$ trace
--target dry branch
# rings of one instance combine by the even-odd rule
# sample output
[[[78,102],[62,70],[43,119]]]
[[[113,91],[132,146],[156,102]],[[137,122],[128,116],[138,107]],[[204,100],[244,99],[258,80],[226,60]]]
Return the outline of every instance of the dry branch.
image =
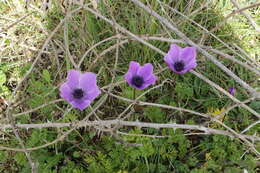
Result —
[[[153,123],[134,121],[111,120],[101,120],[99,121],[81,121],[75,125],[75,123],[52,123],[32,124],[17,124],[17,127],[27,129],[35,128],[39,129],[46,128],[56,128],[73,127],[80,128],[89,126],[90,127],[101,127],[98,129],[103,129],[110,128],[117,125],[117,126],[121,127],[122,126],[127,126],[143,128],[153,128],[157,129],[166,128],[178,129],[193,130],[201,131],[208,135],[213,134],[223,135],[233,137],[235,137],[232,133],[222,130],[215,129],[211,128],[207,128],[203,126],[197,125],[178,124],[172,123],[164,123],[166,124],[160,123]],[[242,135],[244,137],[250,140],[255,141],[260,141],[260,137],[256,136]],[[0,129],[6,129],[11,128],[11,124],[2,124],[1,126],[0,124]]]
[[[257,32],[260,32],[260,28],[259,27],[257,24],[248,13],[243,10],[241,10],[236,0],[231,0],[232,4],[238,9],[238,12],[245,16],[251,24],[255,29]]]

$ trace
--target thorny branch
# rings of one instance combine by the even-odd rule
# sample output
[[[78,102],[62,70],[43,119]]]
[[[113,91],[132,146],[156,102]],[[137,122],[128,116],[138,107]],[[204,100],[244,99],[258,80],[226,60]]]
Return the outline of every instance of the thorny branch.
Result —
[[[99,129],[108,129],[113,127],[114,126],[120,126],[118,127],[129,126],[142,128],[146,128],[148,127],[157,129],[168,128],[177,129],[194,130],[201,131],[208,135],[213,134],[226,135],[224,136],[236,137],[235,135],[227,131],[210,128],[198,125],[189,125],[185,124],[167,123],[166,124],[160,123],[151,123],[135,121],[127,121],[121,120],[115,119],[117,120],[103,120],[87,121],[83,120],[75,124],[76,123],[53,123],[31,124],[17,124],[17,127],[27,129],[31,129],[38,128],[36,129],[49,128],[57,128],[74,127],[78,128],[87,127],[99,127]],[[260,141],[260,137],[255,136],[243,135],[242,136],[250,140],[255,141]],[[11,124],[3,124],[5,125],[0,125],[0,129],[6,129],[11,128]],[[17,149],[20,151],[31,151],[36,149],[34,148],[27,148],[26,150],[24,149]],[[59,138],[64,138],[64,135],[61,137]],[[66,133],[70,132],[70,130],[67,132]]]

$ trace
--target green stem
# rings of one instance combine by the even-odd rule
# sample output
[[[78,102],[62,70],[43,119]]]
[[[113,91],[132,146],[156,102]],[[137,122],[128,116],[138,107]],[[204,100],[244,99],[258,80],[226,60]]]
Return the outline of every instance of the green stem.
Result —
[[[133,100],[135,100],[136,96],[136,90],[137,89],[133,88]]]

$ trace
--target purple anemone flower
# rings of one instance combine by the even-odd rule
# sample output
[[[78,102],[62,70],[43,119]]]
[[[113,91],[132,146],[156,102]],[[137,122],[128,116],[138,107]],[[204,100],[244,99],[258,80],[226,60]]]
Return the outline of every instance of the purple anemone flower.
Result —
[[[76,70],[69,70],[68,72],[67,81],[61,85],[60,90],[60,96],[66,100],[68,102],[74,107],[80,109],[81,111],[91,104],[90,103],[96,98],[96,97],[100,95],[101,92],[98,87],[96,83],[96,74],[91,72],[82,73]]]
[[[229,93],[234,96],[235,95],[236,89],[234,88],[229,88]]]
[[[189,71],[197,66],[196,59],[196,51],[195,47],[188,47],[182,48],[175,44],[170,45],[170,49],[167,54],[164,58],[164,60],[168,66],[171,70],[178,74],[183,74]]]
[[[153,73],[153,68],[152,64],[149,63],[144,65],[145,66],[140,66],[140,64],[134,61],[131,61],[130,64],[128,72],[125,74],[124,78],[130,86],[139,90],[140,90],[144,89],[153,84],[156,82],[157,78]]]

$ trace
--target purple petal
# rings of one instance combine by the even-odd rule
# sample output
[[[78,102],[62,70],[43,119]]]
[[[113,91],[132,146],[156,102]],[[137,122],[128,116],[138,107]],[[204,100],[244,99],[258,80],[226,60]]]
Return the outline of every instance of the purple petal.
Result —
[[[140,67],[139,63],[135,62],[136,61],[131,61],[129,67],[128,71],[125,75],[124,78],[127,82],[128,83],[130,84],[131,82],[132,77],[135,75]]]
[[[145,80],[145,84],[151,85],[155,84],[155,83],[157,79],[157,78],[153,73],[149,78]]]
[[[77,101],[75,100],[69,103],[75,108],[77,108],[81,110],[81,111],[85,109],[86,107],[90,105],[91,101],[89,100],[85,100]]]
[[[235,95],[236,89],[234,88],[229,88],[229,93],[234,96]]]
[[[126,73],[124,77],[125,81],[129,84],[131,83],[131,80],[133,76],[132,74],[128,72],[129,73]]]
[[[79,71],[75,70],[70,70],[68,71],[67,82],[68,86],[72,89],[80,87],[79,86],[79,79],[81,75],[81,73]]]
[[[151,76],[153,72],[153,68],[152,64],[148,63],[148,64],[143,65],[145,66],[140,67],[137,73],[137,75],[141,76],[145,80]]]
[[[69,102],[74,99],[72,97],[72,96],[71,92],[72,94],[72,89],[67,85],[67,81],[66,83],[64,83],[61,85],[59,91],[60,89],[60,96],[64,99]]]
[[[167,54],[166,57],[168,57],[165,59],[171,59],[171,63],[173,61],[179,60],[180,56],[180,55],[182,48],[175,44],[171,44],[170,49]]]
[[[191,61],[195,60],[196,58],[196,49],[193,47],[185,47],[187,48],[183,48],[180,54],[180,59],[184,61],[185,64],[187,64]]]
[[[175,73],[180,74],[184,74],[190,71],[190,70],[192,70],[187,68],[179,72],[175,71]]]
[[[195,59],[191,61],[186,65],[185,66],[183,72],[184,70],[184,74],[185,73],[191,70],[192,69],[196,68],[197,64]]]
[[[94,100],[98,95],[100,95],[101,92],[98,87],[96,83],[97,83],[96,79],[97,77],[95,73],[89,72],[85,72],[87,73],[82,74],[80,78],[80,86],[86,93],[86,97],[83,99],[86,99],[90,101],[90,102]]]
[[[173,66],[173,62],[167,62],[165,61],[168,67],[169,68],[171,68],[169,69],[173,71],[176,72]]]
[[[84,91],[88,92],[96,88],[97,88],[96,74],[91,72],[87,72],[83,74],[81,74],[79,81],[79,87],[83,89]]]
[[[131,61],[130,63],[128,72],[133,73],[131,74],[136,74],[138,70],[140,67],[139,63],[138,63],[135,61]]]
[[[101,94],[101,91],[97,88],[93,90],[92,91],[87,93],[87,99],[91,101],[92,101]]]
[[[151,85],[155,84],[155,83],[157,79],[157,77],[153,74],[152,73],[148,79],[145,79],[144,84],[140,87],[132,86],[135,88],[139,90],[142,90],[150,86]]]
[[[164,60],[168,66],[172,71],[175,71],[172,65],[175,62],[180,59],[180,55],[182,48],[175,44],[171,44],[170,48],[168,52],[164,58]]]
[[[173,61],[169,55],[167,54],[164,58],[165,63],[169,66],[168,67],[172,66],[170,65],[173,64]]]
[[[131,85],[132,87],[138,90],[142,90],[148,87],[148,86],[149,85],[145,84],[143,85],[139,87],[138,87]]]

